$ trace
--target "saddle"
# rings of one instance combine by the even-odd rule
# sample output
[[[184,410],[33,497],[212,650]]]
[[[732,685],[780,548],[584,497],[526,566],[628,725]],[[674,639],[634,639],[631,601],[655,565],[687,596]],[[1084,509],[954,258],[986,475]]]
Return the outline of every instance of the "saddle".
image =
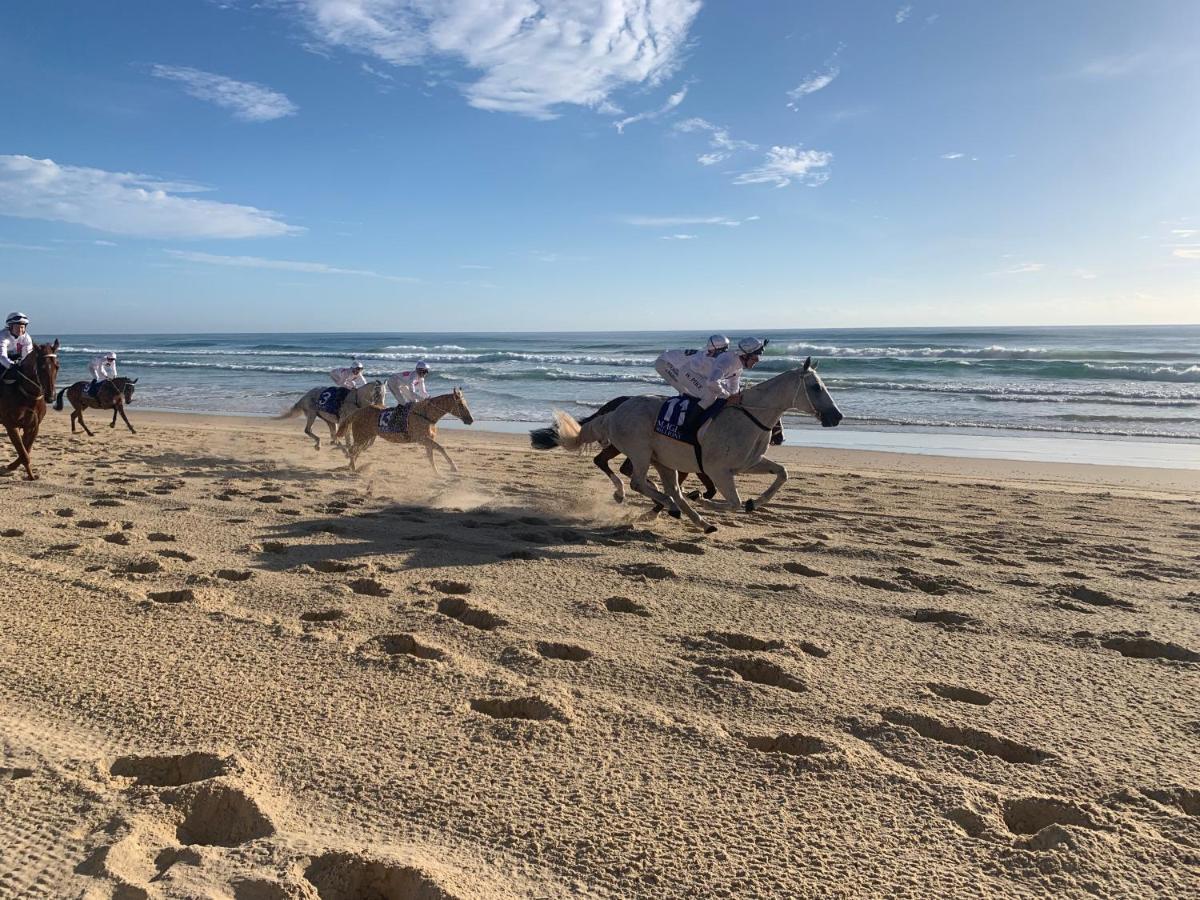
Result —
[[[394,407],[382,409],[378,417],[377,428],[380,433],[386,433],[407,434],[407,424],[412,404],[401,404]]]
[[[655,432],[669,438],[694,445],[698,445],[699,433],[705,424],[712,420],[725,406],[725,398],[718,399],[707,409],[700,409],[698,398],[682,395],[667,400],[660,409],[655,424]]]
[[[335,387],[324,388],[319,396],[317,406],[320,411],[336,417],[340,415],[340,410],[346,398],[350,393],[349,388]]]

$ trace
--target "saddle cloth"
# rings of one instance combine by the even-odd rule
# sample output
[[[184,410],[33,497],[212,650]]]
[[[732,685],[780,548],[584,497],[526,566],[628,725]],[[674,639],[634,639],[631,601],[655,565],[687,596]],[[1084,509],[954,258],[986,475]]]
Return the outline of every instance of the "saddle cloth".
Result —
[[[392,433],[407,434],[407,424],[411,408],[411,404],[401,404],[395,407],[385,409],[380,412],[378,420],[378,430],[383,433]]]
[[[701,429],[719,413],[725,404],[724,398],[719,399],[706,410],[700,410],[698,399],[688,396],[682,395],[667,400],[660,409],[655,424],[655,432],[675,440],[693,444],[697,443]]]
[[[334,386],[324,389],[319,396],[318,401],[318,408],[320,411],[331,415],[338,416],[342,405],[346,397],[350,393],[348,389]]]

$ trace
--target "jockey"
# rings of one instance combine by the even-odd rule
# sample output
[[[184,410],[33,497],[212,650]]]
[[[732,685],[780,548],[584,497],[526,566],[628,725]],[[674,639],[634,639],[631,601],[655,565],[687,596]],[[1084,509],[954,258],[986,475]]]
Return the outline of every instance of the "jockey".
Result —
[[[722,387],[728,396],[735,398],[732,402],[736,403],[740,401],[741,388],[741,373],[743,369],[751,369],[758,363],[769,341],[747,336],[738,342],[738,352],[734,354],[728,354],[729,359],[724,359],[720,367],[725,373],[722,378]]]
[[[681,371],[692,358],[697,357],[700,351],[692,349],[666,351],[655,361],[655,368],[668,384],[677,389],[682,394],[688,394],[687,390],[680,386],[680,380]],[[714,334],[707,341],[704,356],[698,359],[710,359],[718,357],[729,348],[729,340],[724,335]]]
[[[117,377],[116,357],[115,353],[110,351],[106,354],[95,357],[88,365],[93,379],[89,391],[94,392],[100,381],[110,380]]]
[[[425,377],[429,372],[429,365],[423,360],[417,362],[414,370],[395,374],[387,380],[387,388],[396,398],[398,403],[410,404],[429,397],[425,382]]]
[[[363,364],[355,359],[349,367],[334,368],[330,373],[333,381],[339,387],[349,391],[366,385],[366,380],[363,374]]]
[[[26,332],[29,318],[21,312],[11,312],[6,319],[6,327],[0,334],[0,365],[4,369],[3,380],[10,381],[15,377],[13,365],[23,361],[33,350],[33,340]]]

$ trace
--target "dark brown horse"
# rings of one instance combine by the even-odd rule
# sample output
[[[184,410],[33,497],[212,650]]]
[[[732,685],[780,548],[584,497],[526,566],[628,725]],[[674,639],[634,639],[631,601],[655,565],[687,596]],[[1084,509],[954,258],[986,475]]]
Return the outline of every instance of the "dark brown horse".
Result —
[[[76,420],[82,427],[89,436],[95,436],[83,420],[83,410],[90,408],[105,410],[113,409],[113,417],[109,428],[115,428],[118,413],[131,432],[136,433],[125,412],[125,406],[132,401],[136,379],[118,377],[98,383],[95,393],[91,394],[84,392],[90,381],[80,381],[73,384],[68,388],[59,391],[53,407],[59,411],[64,410],[63,400],[64,394],[73,407],[70,420],[72,433],[76,432]]]
[[[17,451],[18,458],[6,466],[4,471],[11,471],[23,465],[26,471],[26,480],[37,479],[31,467],[31,450],[54,390],[59,367],[57,356],[60,342],[56,339],[53,344],[40,344],[22,361],[13,365],[0,383],[0,419]]]

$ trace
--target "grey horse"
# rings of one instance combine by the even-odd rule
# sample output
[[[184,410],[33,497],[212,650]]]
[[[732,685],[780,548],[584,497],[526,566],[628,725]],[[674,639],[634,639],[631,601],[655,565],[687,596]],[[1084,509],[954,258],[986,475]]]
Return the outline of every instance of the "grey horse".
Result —
[[[319,397],[326,387],[316,387],[307,392],[287,411],[275,418],[280,419],[288,419],[302,412],[307,418],[304,432],[314,440],[316,450],[320,450],[320,438],[312,432],[312,425],[318,417],[328,425],[333,446],[337,446],[336,430],[339,424],[360,409],[370,406],[382,407],[384,402],[384,389],[382,381],[374,381],[357,388],[351,389],[343,401],[338,419],[320,410],[318,406]]]
[[[703,468],[726,501],[709,504],[716,509],[752,511],[767,504],[788,478],[785,467],[765,457],[773,423],[791,408],[817,417],[824,427],[835,427],[843,418],[810,358],[802,365],[743,391],[740,403],[728,405],[712,421],[699,440]],[[680,511],[708,533],[717,530],[689,505],[679,491],[678,472],[700,472],[701,465],[693,446],[655,433],[654,424],[664,397],[634,397],[581,426],[566,412],[557,412],[555,426],[533,432],[533,448],[544,450],[557,446],[574,451],[594,442],[613,446],[625,454],[632,465],[631,487],[678,515]],[[776,480],[759,498],[742,501],[734,480],[737,474],[773,474]],[[660,473],[666,493],[658,491],[647,476],[651,465]]]

